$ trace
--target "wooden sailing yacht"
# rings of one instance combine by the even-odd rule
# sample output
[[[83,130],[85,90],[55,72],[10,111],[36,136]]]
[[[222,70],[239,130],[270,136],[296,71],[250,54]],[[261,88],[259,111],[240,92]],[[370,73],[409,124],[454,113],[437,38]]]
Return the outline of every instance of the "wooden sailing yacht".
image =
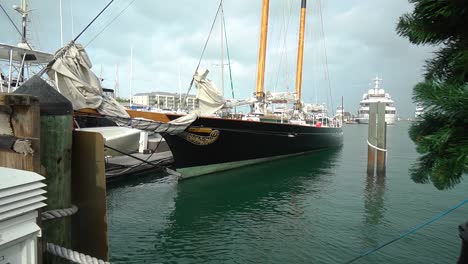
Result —
[[[227,119],[204,117],[199,117],[182,133],[175,135],[166,133],[162,133],[174,156],[176,170],[182,174],[182,178],[186,178],[206,174],[293,155],[297,155],[316,150],[341,146],[343,134],[341,127],[321,127],[301,122],[278,123],[274,122],[256,122],[232,119]],[[266,108],[264,88],[263,90],[266,59],[266,50],[269,4],[269,0],[263,0],[261,24],[260,49],[259,55],[256,92],[257,101],[254,108],[256,112]],[[296,110],[300,110],[301,98],[303,50],[306,7],[306,0],[302,0],[296,81]],[[141,117],[166,122],[177,118],[181,115],[176,115],[134,111],[128,111],[131,117]]]

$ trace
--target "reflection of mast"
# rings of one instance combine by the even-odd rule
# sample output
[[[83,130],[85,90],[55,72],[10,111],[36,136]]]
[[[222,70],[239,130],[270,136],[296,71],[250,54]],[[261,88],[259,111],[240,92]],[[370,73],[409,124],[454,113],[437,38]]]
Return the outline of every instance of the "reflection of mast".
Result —
[[[298,46],[297,66],[296,75],[296,84],[295,88],[297,97],[297,104],[296,102],[297,107],[300,107],[301,97],[302,74],[303,59],[304,39],[305,22],[306,16],[306,0],[302,0],[301,5],[300,29],[299,35]]]

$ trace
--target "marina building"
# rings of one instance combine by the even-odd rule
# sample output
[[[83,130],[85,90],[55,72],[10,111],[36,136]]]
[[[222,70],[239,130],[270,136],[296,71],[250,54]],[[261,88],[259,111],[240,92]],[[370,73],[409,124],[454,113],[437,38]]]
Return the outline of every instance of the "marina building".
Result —
[[[165,92],[150,92],[148,93],[138,93],[132,96],[132,103],[134,104],[152,107],[160,109],[165,109],[176,110],[181,107],[181,100],[183,101],[186,94],[173,93]],[[195,96],[189,94],[186,99],[186,107],[190,110],[198,107],[198,102]]]

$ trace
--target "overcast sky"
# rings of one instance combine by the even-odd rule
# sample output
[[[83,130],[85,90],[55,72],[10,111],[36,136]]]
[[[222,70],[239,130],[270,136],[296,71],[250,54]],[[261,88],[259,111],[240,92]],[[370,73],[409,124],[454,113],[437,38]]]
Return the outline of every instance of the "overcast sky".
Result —
[[[412,88],[422,77],[424,60],[431,56],[432,48],[413,45],[396,34],[395,29],[399,15],[412,10],[412,6],[405,0],[322,0],[323,34],[320,17],[320,2],[309,0],[304,52],[303,101],[329,103],[329,108],[338,106],[343,95],[346,110],[356,113],[362,95],[370,87],[371,79],[378,74],[383,80],[383,86],[395,101],[399,114],[404,117],[413,117],[415,107],[412,101]],[[191,0],[168,1],[156,0],[137,0],[101,34],[96,36],[110,20],[114,19],[133,0],[116,0],[109,8],[77,42],[86,45],[95,73],[105,78],[104,86],[113,88],[117,76],[119,80],[119,96],[130,97],[129,85],[130,51],[133,46],[133,93],[155,91],[186,92],[192,75],[195,69],[220,0],[195,1]],[[224,0],[224,13],[235,97],[244,98],[250,96],[255,89],[261,7],[261,0]],[[280,91],[294,90],[300,0],[271,0],[265,89]],[[31,11],[28,38],[35,48],[51,53],[61,46],[59,0],[28,0]],[[88,23],[109,1],[98,0],[62,0],[63,18],[63,34],[66,43]],[[210,70],[210,76],[220,87],[221,27],[217,20],[201,66]],[[15,44],[21,39],[4,14],[0,15],[1,42]],[[20,0],[0,0],[2,4],[19,26],[21,16],[11,8],[15,4],[20,4]],[[225,97],[231,96],[229,72],[225,66]],[[228,62],[224,44],[224,63]],[[331,85],[332,104],[328,101]],[[328,80],[326,67],[328,61]]]

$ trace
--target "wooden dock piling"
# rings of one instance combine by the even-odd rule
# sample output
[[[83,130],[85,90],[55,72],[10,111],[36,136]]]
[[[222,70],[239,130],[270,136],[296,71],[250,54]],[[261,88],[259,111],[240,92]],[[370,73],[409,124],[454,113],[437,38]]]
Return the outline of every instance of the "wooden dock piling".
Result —
[[[385,110],[385,103],[378,103],[377,106],[377,139],[376,146],[380,149],[386,149],[386,133]],[[377,151],[377,158],[376,165],[377,165],[376,169],[377,175],[384,175],[386,171],[386,151],[378,150]]]
[[[73,140],[72,179],[73,183],[72,190],[72,199],[74,204],[78,206],[79,212],[72,220],[72,226],[73,248],[78,251],[91,256],[104,260],[108,260],[109,255],[108,250],[106,188],[104,146],[104,140],[101,134],[94,132],[75,131],[73,134]]]
[[[9,144],[1,144],[0,153],[0,166],[5,167],[35,172],[41,174],[41,164],[40,160],[41,156],[40,145],[40,108],[38,98],[28,95],[24,95],[0,93],[0,116],[9,120],[2,119],[0,126],[1,135],[0,140]],[[34,152],[25,155],[12,150],[10,144],[12,137],[16,139],[25,139],[31,141],[31,150]],[[42,264],[41,238],[38,238],[38,263]],[[38,216],[37,221],[38,227],[42,226],[41,218]],[[11,135],[7,136],[5,131],[11,131]]]
[[[35,76],[24,83],[15,93],[33,95],[39,99],[40,109],[41,164],[45,169],[45,173],[47,188],[47,205],[46,210],[51,210],[67,208],[71,208],[71,161],[72,139],[72,105],[67,99],[47,83],[39,77]],[[67,248],[71,247],[71,217],[65,217],[58,220],[43,222],[43,228],[44,240],[61,246]],[[45,263],[69,263],[65,260],[48,254],[44,254]]]
[[[368,154],[367,173],[374,175],[375,171],[378,175],[385,175],[386,169],[386,133],[385,110],[385,103],[379,102],[377,103],[370,103],[369,109],[368,144]]]
[[[375,149],[371,145],[375,146],[376,144],[376,119],[377,105],[372,103],[371,103],[369,107],[369,114],[368,135],[368,156],[367,169],[367,173],[373,175],[375,171],[375,159],[376,153]]]
[[[23,95],[0,93],[0,114],[5,115],[9,122],[7,121],[0,123],[2,130],[10,130],[13,137],[23,139],[31,140],[31,148],[35,152],[29,155],[25,155],[15,152],[11,149],[4,148],[0,149],[0,166],[5,167],[30,171],[33,171],[37,173],[41,173],[40,158],[40,139],[39,102],[35,97],[27,95]],[[1,135],[5,140],[6,134]]]

